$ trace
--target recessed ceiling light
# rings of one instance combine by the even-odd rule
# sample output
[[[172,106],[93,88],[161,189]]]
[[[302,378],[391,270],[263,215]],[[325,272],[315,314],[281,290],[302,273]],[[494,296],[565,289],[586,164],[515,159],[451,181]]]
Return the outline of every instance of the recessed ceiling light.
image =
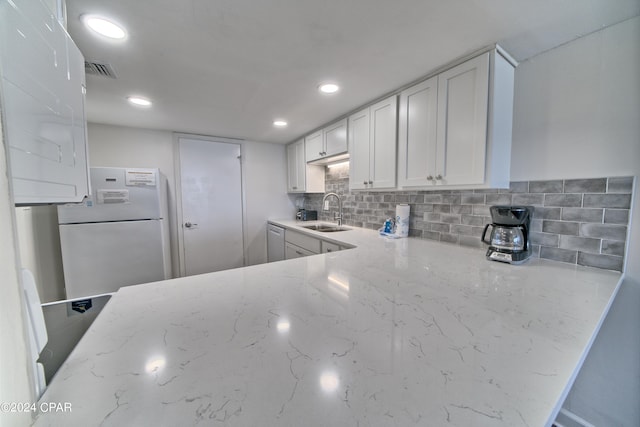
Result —
[[[282,120],[275,120],[273,123],[274,126],[277,127],[285,127],[289,124],[286,121]]]
[[[338,92],[340,88],[337,84],[333,83],[324,83],[320,85],[319,85],[318,89],[322,92],[328,94],[330,94]]]
[[[111,21],[101,17],[92,15],[83,15],[82,19],[85,25],[97,33],[103,36],[113,39],[124,39],[126,36],[126,31],[120,26]]]
[[[136,96],[131,96],[127,98],[127,99],[130,103],[137,106],[148,107],[152,105],[152,102],[148,99]]]

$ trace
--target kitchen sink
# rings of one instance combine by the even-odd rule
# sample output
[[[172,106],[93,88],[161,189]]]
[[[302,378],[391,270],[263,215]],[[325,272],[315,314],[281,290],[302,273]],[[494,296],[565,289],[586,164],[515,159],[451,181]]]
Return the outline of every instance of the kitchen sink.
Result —
[[[321,232],[332,232],[347,231],[351,229],[346,227],[329,224],[312,224],[314,225],[310,225],[302,226],[303,228]]]

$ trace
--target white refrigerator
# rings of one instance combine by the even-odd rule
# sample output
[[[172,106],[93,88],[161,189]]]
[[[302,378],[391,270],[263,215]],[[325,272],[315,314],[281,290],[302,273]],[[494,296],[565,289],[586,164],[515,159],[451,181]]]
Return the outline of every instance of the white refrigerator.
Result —
[[[90,168],[92,195],[82,203],[58,206],[58,218],[66,293],[68,299],[97,295],[117,291],[119,287],[167,279],[171,278],[170,246],[169,242],[166,179],[158,169],[138,168]]]

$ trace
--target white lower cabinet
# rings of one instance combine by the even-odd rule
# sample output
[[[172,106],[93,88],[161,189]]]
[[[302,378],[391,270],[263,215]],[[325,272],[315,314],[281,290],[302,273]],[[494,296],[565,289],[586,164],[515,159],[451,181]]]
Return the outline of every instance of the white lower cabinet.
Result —
[[[496,49],[476,57],[401,92],[399,114],[398,186],[402,189],[413,188],[425,189],[434,188],[504,188],[509,186],[513,104],[514,66]]]
[[[269,223],[267,225],[267,261],[270,262],[280,261],[285,259],[285,229]]]
[[[349,186],[352,190],[375,189],[388,189],[396,187],[397,106],[397,96],[394,95],[359,112],[349,117],[348,136],[350,155],[350,175]]]
[[[307,250],[285,241],[285,259],[291,259],[303,257],[317,254]]]
[[[321,252],[323,253],[336,252],[341,250],[342,249],[340,245],[331,242],[323,241],[321,243]]]
[[[342,247],[335,243],[322,240],[306,234],[289,229],[285,230],[285,259],[290,259],[319,254],[338,251],[342,249]]]

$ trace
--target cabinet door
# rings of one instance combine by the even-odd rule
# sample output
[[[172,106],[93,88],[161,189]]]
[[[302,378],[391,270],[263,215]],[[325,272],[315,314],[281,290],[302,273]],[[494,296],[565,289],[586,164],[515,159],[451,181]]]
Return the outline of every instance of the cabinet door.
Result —
[[[3,104],[5,132],[8,149],[14,199],[17,204],[61,203],[81,201],[89,192],[89,187],[86,145],[86,124],[84,114],[84,60],[81,53],[43,2],[17,2],[19,4],[0,8],[0,14],[3,24],[0,28],[0,46]]]
[[[324,152],[324,156],[330,156],[347,152],[347,120],[344,119],[323,129]]]
[[[323,147],[323,136],[322,131],[318,131],[305,137],[304,141],[305,149],[305,155],[306,163],[323,157],[324,150]]]
[[[298,164],[297,151],[298,153],[297,144],[299,143],[294,143],[287,146],[287,173],[288,179],[287,192],[294,192],[299,191],[298,182]]]
[[[350,189],[365,189],[369,187],[370,147],[370,130],[369,109],[367,108],[349,117],[348,122],[348,140],[350,157],[349,174],[349,185]]]
[[[435,172],[437,135],[436,130],[437,121],[438,95],[437,77],[433,77],[400,93],[399,119],[399,149],[398,174],[399,186],[404,187],[433,185]]]
[[[285,259],[291,259],[314,255],[314,253],[287,242],[285,244]]]
[[[306,174],[305,172],[307,167],[305,159],[304,140],[300,140],[287,146],[288,185],[288,192],[304,192],[306,189]]]
[[[397,97],[393,96],[370,107],[370,151],[369,182],[373,188],[392,188],[396,186],[396,158],[397,136]]]
[[[486,150],[489,78],[489,62],[490,54],[486,53],[440,74],[438,78],[438,121],[436,159],[436,178],[438,183],[446,185],[479,184],[484,183]]]
[[[296,174],[296,191],[306,191],[307,187],[306,170],[307,166],[305,157],[304,140],[299,140],[295,145],[295,152]]]

